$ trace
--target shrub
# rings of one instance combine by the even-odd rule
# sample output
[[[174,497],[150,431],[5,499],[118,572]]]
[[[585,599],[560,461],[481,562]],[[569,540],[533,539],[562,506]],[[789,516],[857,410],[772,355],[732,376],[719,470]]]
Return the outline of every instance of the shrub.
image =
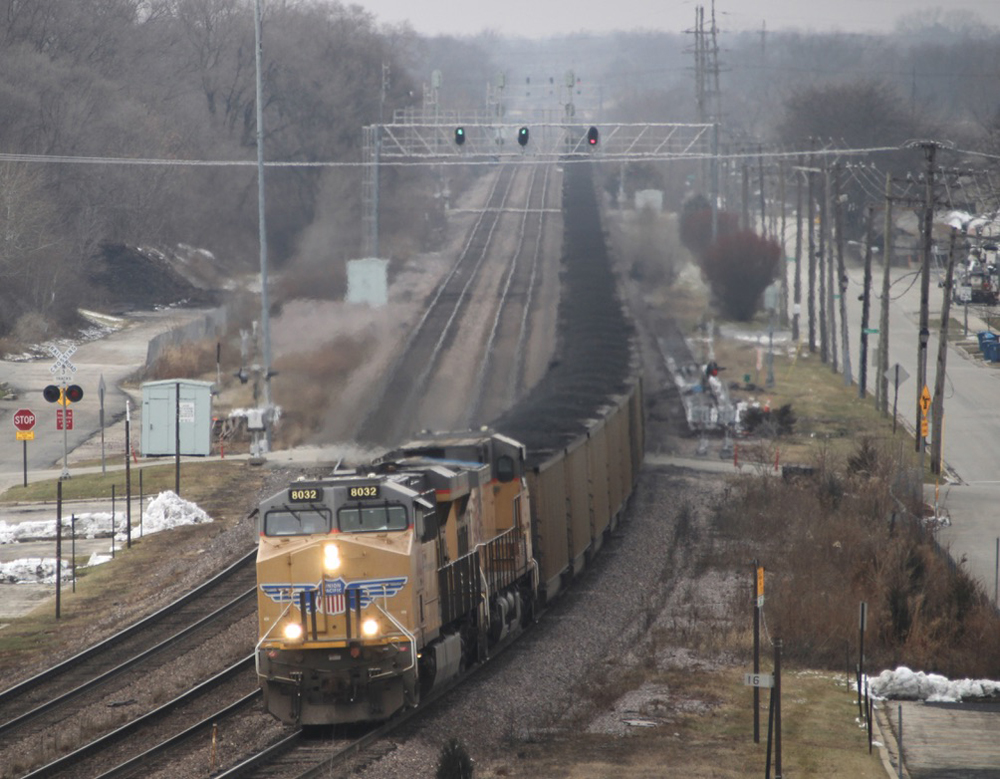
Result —
[[[713,243],[711,226],[712,218],[710,204],[703,198],[694,198],[685,205],[681,218],[680,229],[680,236],[683,243],[699,260]],[[739,221],[738,216],[730,212],[719,211],[716,216],[716,234],[718,238],[738,232]]]
[[[442,749],[435,779],[473,779],[473,762],[466,749],[457,738],[451,738]]]
[[[748,434],[772,437],[792,434],[796,420],[790,404],[786,404],[773,411],[756,407],[751,407],[746,409],[741,418],[742,427]]]
[[[732,563],[742,565],[748,559],[758,558],[768,571],[766,618],[771,634],[783,637],[789,661],[842,670],[846,657],[858,657],[858,603],[868,603],[868,626],[865,639],[866,666],[874,672],[901,664],[954,677],[993,678],[1000,674],[1000,657],[981,648],[1000,643],[1000,623],[981,584],[969,576],[962,563],[955,567],[937,544],[932,531],[922,524],[918,476],[914,496],[908,486],[909,473],[901,462],[876,449],[877,455],[867,455],[878,467],[852,474],[823,463],[816,479],[785,481],[750,475],[737,481],[715,508],[714,526],[720,541],[731,540]],[[737,607],[742,611],[748,605],[744,593]]]
[[[721,237],[705,251],[700,260],[701,270],[723,314],[739,321],[749,321],[756,312],[762,292],[774,280],[782,253],[780,247],[775,241],[763,238],[748,229]]]

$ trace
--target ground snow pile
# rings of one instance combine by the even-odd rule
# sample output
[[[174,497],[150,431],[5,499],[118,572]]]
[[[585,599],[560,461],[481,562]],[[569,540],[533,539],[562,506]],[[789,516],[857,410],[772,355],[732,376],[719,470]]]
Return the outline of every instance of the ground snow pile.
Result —
[[[24,583],[55,584],[56,558],[25,558],[0,565],[0,583]],[[69,561],[63,560],[61,568],[61,577],[64,582],[72,579],[72,569]]]
[[[184,500],[171,491],[165,491],[150,499],[142,514],[142,536],[186,525],[208,523],[214,521],[207,513],[194,503]],[[56,558],[24,558],[0,564],[0,583],[28,583],[55,584]],[[77,537],[95,538],[111,536],[112,516],[110,512],[95,512],[62,519],[64,542],[69,542],[74,522]],[[56,519],[9,524],[0,520],[0,543],[7,544],[31,540],[56,539]],[[117,541],[126,542],[127,513],[115,511],[114,536]],[[92,554],[86,566],[99,565],[112,559],[110,555]],[[60,576],[64,581],[72,579],[72,569],[69,561],[63,559]],[[138,538],[138,512],[133,512],[132,538]]]
[[[950,680],[943,676],[935,674],[928,674],[901,666],[894,671],[885,670],[877,677],[871,680],[871,689],[877,697],[896,700],[924,700],[930,702],[956,702],[969,699],[999,697],[1000,693],[1000,682],[985,680]]]
[[[151,498],[143,514],[142,525],[143,535],[155,533],[185,525],[208,523],[214,521],[207,513],[195,504],[185,500],[169,490],[160,493],[155,498]],[[120,524],[120,531],[116,525],[116,539],[125,540],[125,524],[123,519]]]

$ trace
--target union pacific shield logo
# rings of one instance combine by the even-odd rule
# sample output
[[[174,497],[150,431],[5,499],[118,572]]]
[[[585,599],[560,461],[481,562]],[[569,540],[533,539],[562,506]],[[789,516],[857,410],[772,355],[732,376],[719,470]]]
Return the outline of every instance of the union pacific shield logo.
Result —
[[[360,600],[360,607],[365,608],[374,601],[395,597],[407,582],[407,577],[387,578],[346,582],[341,578],[326,580],[316,584],[308,583],[281,583],[261,584],[259,588],[274,602],[280,604],[289,603],[298,604],[300,593],[316,593],[319,598],[318,607],[321,612],[331,615],[342,614],[347,608],[356,609]]]

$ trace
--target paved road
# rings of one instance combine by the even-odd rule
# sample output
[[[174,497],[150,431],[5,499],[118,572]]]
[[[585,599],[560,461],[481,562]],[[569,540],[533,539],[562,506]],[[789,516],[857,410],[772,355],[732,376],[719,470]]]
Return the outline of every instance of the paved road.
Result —
[[[107,422],[124,415],[126,395],[117,386],[144,365],[149,341],[158,334],[191,321],[205,312],[193,309],[168,309],[156,312],[143,312],[130,315],[129,322],[123,329],[105,338],[80,345],[70,359],[77,369],[71,381],[84,389],[84,400],[72,406],[75,428],[66,434],[68,449],[72,451],[99,430],[99,411],[98,384],[102,374],[106,383],[105,412]],[[0,360],[0,381],[11,385],[17,393],[17,398],[0,400],[0,440],[7,444],[0,446],[0,473],[23,472],[24,448],[16,440],[11,416],[20,408],[29,407],[36,415],[35,440],[27,443],[27,459],[30,482],[33,471],[61,464],[63,453],[63,433],[56,430],[56,411],[59,406],[42,399],[42,389],[53,382],[52,366],[54,358],[25,363]]]
[[[966,560],[968,571],[984,584],[990,594],[994,593],[996,562],[996,542],[1000,529],[995,507],[1000,499],[1000,469],[996,458],[1000,436],[1000,370],[968,356],[964,351],[951,345],[947,351],[943,439],[942,444],[943,459],[953,483],[942,484],[939,495],[953,520],[953,525],[939,532],[939,539],[951,548],[955,560]],[[901,364],[911,376],[899,389],[899,420],[912,430],[916,423],[916,413],[919,312],[919,281],[912,284],[914,270],[894,269],[890,310],[889,365]],[[849,272],[851,283],[847,296],[851,334],[851,363],[857,383],[861,305],[857,298],[862,288],[862,272],[858,270]],[[928,343],[928,387],[933,395],[937,366],[938,338],[935,330]],[[943,292],[932,277],[930,301],[930,319],[940,319]],[[986,325],[970,310],[970,334]],[[869,393],[873,392],[875,368],[869,368]],[[963,311],[953,307],[952,318],[963,319]],[[879,335],[868,341],[874,355]],[[934,501],[934,487],[927,487],[927,498]]]

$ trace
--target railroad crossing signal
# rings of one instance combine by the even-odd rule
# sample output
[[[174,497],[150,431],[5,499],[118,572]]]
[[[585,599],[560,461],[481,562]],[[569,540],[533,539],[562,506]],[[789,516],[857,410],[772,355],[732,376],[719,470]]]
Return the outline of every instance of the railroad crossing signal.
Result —
[[[43,390],[43,398],[50,403],[57,403],[62,406],[67,406],[71,404],[82,400],[84,394],[83,389],[79,386],[74,384],[63,388],[56,385],[48,385]]]

